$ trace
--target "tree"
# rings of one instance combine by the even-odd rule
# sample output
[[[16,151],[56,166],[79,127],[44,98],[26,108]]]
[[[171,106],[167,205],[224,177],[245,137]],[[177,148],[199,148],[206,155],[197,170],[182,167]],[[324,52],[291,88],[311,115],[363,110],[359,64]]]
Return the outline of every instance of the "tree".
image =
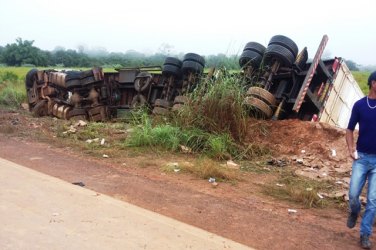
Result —
[[[351,72],[352,71],[359,71],[359,67],[357,66],[360,66],[353,61],[351,60],[345,60],[346,65],[347,65]]]
[[[33,45],[34,41],[27,40],[23,41],[21,38],[17,38],[15,43],[6,45],[4,50],[2,54],[3,62],[10,66],[20,66],[24,64],[31,64],[40,66],[44,66],[48,64],[48,56],[42,51],[38,48]]]

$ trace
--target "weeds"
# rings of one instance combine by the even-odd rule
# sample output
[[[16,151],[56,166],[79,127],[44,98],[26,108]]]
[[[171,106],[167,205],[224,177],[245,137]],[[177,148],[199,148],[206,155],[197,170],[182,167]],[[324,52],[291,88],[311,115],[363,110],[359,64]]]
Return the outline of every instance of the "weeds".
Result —
[[[1,71],[0,74],[0,104],[2,105],[14,107],[19,106],[19,104],[25,101],[26,99],[26,93],[23,81],[19,80],[18,76],[14,73],[9,71]]]
[[[222,76],[217,79],[210,82],[204,82],[195,89],[190,96],[190,101],[185,109],[182,110],[176,118],[179,125],[183,123],[185,127],[194,127],[199,128],[205,131],[217,134],[229,134],[235,141],[242,141],[244,138],[247,130],[246,121],[247,117],[243,103],[244,97],[244,92],[241,85],[242,81],[236,77]]]
[[[318,195],[321,191],[325,193],[333,190],[333,185],[328,182],[321,181],[321,182],[308,179],[294,175],[291,171],[283,171],[276,182],[281,185],[277,186],[275,182],[272,183],[263,187],[264,193],[271,196],[279,199],[291,201],[296,203],[303,204],[306,208],[317,207],[322,208],[328,206],[328,199],[323,199]]]
[[[232,170],[220,165],[218,162],[208,158],[202,158],[197,160],[192,164],[185,163],[181,164],[180,168],[185,172],[193,174],[193,175],[203,179],[214,178],[218,181],[230,181],[239,180],[239,177],[236,171]]]

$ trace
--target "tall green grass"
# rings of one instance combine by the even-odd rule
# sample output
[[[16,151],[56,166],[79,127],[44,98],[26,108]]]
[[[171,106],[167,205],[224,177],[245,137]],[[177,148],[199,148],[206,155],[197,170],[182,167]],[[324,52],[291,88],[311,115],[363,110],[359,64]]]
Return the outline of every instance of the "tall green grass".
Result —
[[[6,106],[15,107],[19,106],[19,104],[26,101],[26,91],[24,85],[24,80],[20,79],[19,75],[18,75],[12,71],[0,71],[0,104]]]
[[[351,72],[358,84],[364,94],[368,94],[369,90],[368,83],[368,78],[371,72],[361,71],[353,71]]]
[[[259,156],[270,152],[261,146],[250,144],[245,144],[244,140],[247,132],[247,117],[246,108],[243,104],[244,97],[243,94],[242,80],[232,76],[225,75],[214,80],[210,80],[209,82],[203,81],[189,96],[190,101],[181,109],[176,113],[162,119],[149,116],[144,110],[133,112],[134,130],[124,144],[130,146],[148,146],[154,148],[163,148],[169,150],[176,151],[181,150],[182,146],[190,151],[202,153],[212,158],[219,159],[238,159],[251,158],[255,156]]]
[[[218,78],[207,81],[202,81],[192,93],[187,107],[180,112],[177,117],[177,122],[187,127],[196,127],[208,132],[216,134],[229,134],[232,139],[239,142],[244,138],[247,130],[247,116],[246,109],[243,102],[245,92],[242,85],[242,79],[235,76],[231,76],[224,74]]]

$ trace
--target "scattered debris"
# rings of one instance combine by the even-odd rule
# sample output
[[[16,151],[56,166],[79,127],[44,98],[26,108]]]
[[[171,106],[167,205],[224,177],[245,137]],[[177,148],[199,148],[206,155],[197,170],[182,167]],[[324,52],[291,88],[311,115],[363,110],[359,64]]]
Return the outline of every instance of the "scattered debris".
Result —
[[[29,110],[29,104],[27,103],[21,103],[21,107],[25,110]]]
[[[74,182],[71,184],[83,187],[86,185],[82,182]]]
[[[207,180],[211,183],[215,183],[216,179],[212,177],[211,177]]]
[[[317,192],[317,196],[321,199],[325,198],[324,197],[322,194],[318,193]]]
[[[238,169],[241,167],[239,166],[241,165],[237,164],[231,160],[229,160],[229,162],[228,160],[226,164],[227,166],[228,167],[234,169]]]
[[[306,150],[302,149],[304,150],[301,150],[301,153],[304,154],[306,153]]]
[[[334,157],[336,157],[337,153],[336,155],[336,150],[334,149],[331,150],[332,152],[331,156]]]
[[[100,143],[101,146],[102,144],[102,147],[105,143],[105,139],[103,137]]]
[[[110,157],[106,154],[103,154],[103,158],[108,158]]]
[[[30,159],[31,161],[36,160],[41,160],[44,158],[40,157],[31,157]]]
[[[78,120],[80,121],[76,121],[78,122],[74,124],[73,127],[83,127],[87,125],[87,122],[83,121],[84,120]]]
[[[293,209],[288,209],[288,213],[291,214],[297,213],[297,210]]]
[[[284,167],[288,165],[289,163],[290,165],[290,161],[287,159],[286,158],[276,159],[275,160],[274,158],[269,160],[268,159],[267,164],[279,167]]]
[[[192,153],[192,149],[183,145],[180,145],[180,148],[183,153]]]
[[[276,186],[282,187],[285,186],[284,184],[276,183]]]

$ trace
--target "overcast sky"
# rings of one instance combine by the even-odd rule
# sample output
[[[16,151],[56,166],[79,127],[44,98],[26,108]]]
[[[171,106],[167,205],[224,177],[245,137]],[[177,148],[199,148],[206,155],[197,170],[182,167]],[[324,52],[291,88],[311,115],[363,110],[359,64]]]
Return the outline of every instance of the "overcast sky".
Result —
[[[266,46],[271,37],[278,34],[287,36],[296,42],[300,50],[306,46],[311,59],[314,55],[323,35],[327,34],[329,38],[324,54],[331,57],[339,56],[363,65],[376,64],[376,0],[349,1],[345,0],[312,0],[308,1],[288,0],[234,0],[228,1],[180,0],[104,0],[100,1],[90,0],[0,0],[0,47],[12,42],[19,37],[25,40],[35,40],[34,45],[44,50],[53,50],[57,45],[69,49],[77,49],[81,44],[89,49],[103,47],[110,52],[123,52],[131,50],[147,53],[156,53],[164,43],[172,46],[171,52],[182,53],[194,52],[203,55],[223,53],[228,55],[240,54],[246,42],[255,41]]]

